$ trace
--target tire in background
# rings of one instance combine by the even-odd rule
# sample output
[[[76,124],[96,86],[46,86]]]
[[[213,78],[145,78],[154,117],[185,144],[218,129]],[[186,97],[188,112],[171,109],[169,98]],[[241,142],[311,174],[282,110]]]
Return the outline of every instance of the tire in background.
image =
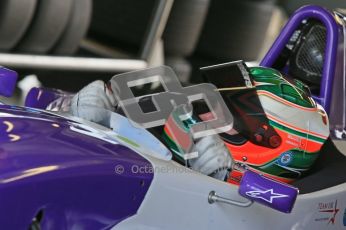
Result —
[[[119,49],[135,56],[138,56],[143,44],[152,15],[156,0],[95,0],[93,3],[93,13],[90,28],[88,33],[88,37],[99,42],[116,49]]]
[[[69,17],[71,11],[73,6],[73,0],[42,0],[38,2],[36,11],[33,19],[26,33],[19,43],[15,50],[16,52],[25,53],[40,54],[44,54],[51,50],[62,34],[67,24]]]
[[[169,55],[180,56],[189,56],[193,52],[201,32],[207,13],[209,5],[210,0],[175,0],[171,10],[163,36],[165,51],[165,53]]]
[[[0,51],[3,52],[10,51],[18,43],[25,33],[34,15],[36,7],[37,0],[2,0],[0,3]]]
[[[89,27],[92,11],[92,0],[74,0],[73,4],[73,8],[70,13],[69,19],[66,27],[62,35],[55,46],[52,51],[53,54],[64,55],[71,55],[75,53],[79,46],[80,42],[85,35]]]
[[[327,8],[333,10],[331,9],[338,8],[346,8],[346,1],[334,0],[327,0],[329,1],[323,0],[285,0],[280,2],[284,9],[290,14],[291,14],[294,12],[299,8],[305,5],[311,5],[311,4],[315,5],[319,5]]]
[[[196,49],[196,55],[217,60],[218,61],[243,59],[241,60],[249,61],[256,60],[258,57],[265,39],[267,30],[271,19],[275,4],[271,2],[253,1],[241,1],[219,0],[213,0],[210,5],[209,12]]]

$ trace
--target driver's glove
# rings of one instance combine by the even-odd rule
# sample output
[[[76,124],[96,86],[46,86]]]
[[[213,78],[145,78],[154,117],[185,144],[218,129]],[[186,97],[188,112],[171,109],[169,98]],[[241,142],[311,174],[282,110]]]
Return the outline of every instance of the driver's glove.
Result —
[[[211,135],[199,139],[192,150],[198,152],[198,157],[190,160],[188,162],[192,169],[201,173],[212,177],[221,180],[227,180],[233,164],[233,160],[229,151],[222,140],[218,135]]]

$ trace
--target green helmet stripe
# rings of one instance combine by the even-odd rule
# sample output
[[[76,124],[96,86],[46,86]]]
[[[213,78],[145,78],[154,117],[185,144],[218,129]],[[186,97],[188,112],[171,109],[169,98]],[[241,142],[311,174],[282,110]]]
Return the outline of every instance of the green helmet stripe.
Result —
[[[275,127],[276,128],[286,132],[288,132],[295,135],[305,138],[307,138],[307,137],[311,140],[312,140],[316,141],[320,143],[324,143],[325,141],[325,139],[320,137],[315,136],[312,134],[308,134],[301,132],[297,130],[292,129],[288,127],[278,123],[272,120],[269,120],[269,124]]]

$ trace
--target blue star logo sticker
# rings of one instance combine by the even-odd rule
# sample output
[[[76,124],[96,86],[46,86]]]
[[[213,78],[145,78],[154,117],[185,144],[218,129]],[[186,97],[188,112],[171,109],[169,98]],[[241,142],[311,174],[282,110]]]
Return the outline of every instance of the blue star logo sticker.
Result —
[[[274,189],[269,189],[264,191],[259,190],[251,191],[247,191],[246,194],[247,195],[250,197],[254,198],[261,199],[269,203],[272,203],[274,199],[282,198],[287,197],[289,196],[285,194],[276,193],[272,190]]]

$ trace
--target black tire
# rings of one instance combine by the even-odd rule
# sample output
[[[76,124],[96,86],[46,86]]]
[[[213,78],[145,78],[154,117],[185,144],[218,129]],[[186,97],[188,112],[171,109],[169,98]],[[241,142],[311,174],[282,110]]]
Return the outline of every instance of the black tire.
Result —
[[[203,26],[207,13],[209,5],[210,0],[175,0],[163,35],[164,44],[165,48],[165,52],[169,55],[180,56],[189,56],[193,52],[197,42]]]
[[[24,34],[28,27],[33,17],[36,8],[37,0],[4,0],[0,2],[0,51],[4,52],[9,51],[18,43]]]
[[[95,40],[124,51],[127,51],[132,54],[138,55],[141,47],[142,47],[153,11],[156,0],[98,0],[93,2],[93,14],[88,36]]]
[[[43,0],[38,2],[36,13],[28,30],[18,45],[15,50],[21,53],[25,53],[44,54],[51,50],[63,32],[67,24],[72,6],[73,0]]]
[[[242,59],[248,61],[256,60],[261,50],[275,5],[271,3],[267,3],[247,1],[216,0],[211,2],[208,15],[196,50],[197,55],[200,55],[206,58],[211,58],[220,61]]]
[[[329,1],[321,0],[284,0],[286,1],[282,1],[282,5],[285,10],[290,14],[291,14],[301,7],[305,5],[309,5],[310,4],[323,6],[330,9],[341,8],[346,8],[346,3],[345,1],[335,0],[327,0]]]
[[[64,55],[71,55],[75,53],[79,46],[80,42],[85,35],[88,29],[90,23],[92,10],[92,0],[74,0],[73,6],[73,10],[71,11],[69,20],[67,26],[64,31],[62,35],[55,46],[52,51],[53,54]]]

